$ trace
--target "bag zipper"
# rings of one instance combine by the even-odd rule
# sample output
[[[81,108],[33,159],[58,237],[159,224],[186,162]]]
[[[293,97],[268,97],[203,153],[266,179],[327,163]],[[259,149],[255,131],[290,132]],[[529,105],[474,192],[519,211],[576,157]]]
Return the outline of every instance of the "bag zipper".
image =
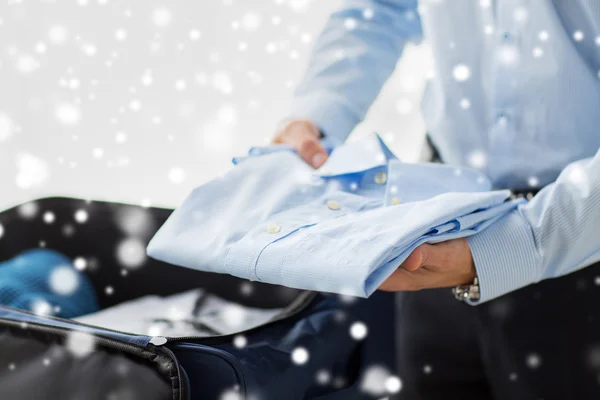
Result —
[[[135,355],[141,351],[148,351],[147,347],[130,344],[114,339],[108,338],[92,333],[87,333],[94,337],[94,341],[99,344]],[[173,362],[176,368],[179,385],[179,400],[188,400],[187,386],[183,380],[181,368],[173,352],[169,349],[165,347],[157,351],[151,348],[150,349],[153,353],[159,355],[163,353]],[[76,330],[61,327],[51,326],[34,322],[27,322],[27,326],[34,326],[37,331],[44,333],[48,333],[58,335],[62,337],[66,337],[71,332]],[[18,328],[22,328],[22,322],[19,321],[0,318],[0,322],[7,326]],[[157,349],[161,346],[152,346]]]
[[[208,344],[212,344],[219,343],[242,333],[251,332],[263,327],[268,326],[294,315],[305,309],[314,299],[319,294],[316,292],[304,292],[278,315],[267,322],[250,329],[225,335],[208,336],[160,337],[162,336],[150,337],[149,343],[157,347],[163,346],[167,343],[178,341],[193,340]],[[100,329],[107,332],[111,332],[123,335],[136,336],[148,336],[106,328],[99,326],[83,323],[75,320],[62,318],[53,316],[42,316],[45,318],[79,326],[95,329]],[[0,305],[0,308],[9,309],[35,316],[40,316],[32,312]],[[47,326],[42,324],[38,325]]]

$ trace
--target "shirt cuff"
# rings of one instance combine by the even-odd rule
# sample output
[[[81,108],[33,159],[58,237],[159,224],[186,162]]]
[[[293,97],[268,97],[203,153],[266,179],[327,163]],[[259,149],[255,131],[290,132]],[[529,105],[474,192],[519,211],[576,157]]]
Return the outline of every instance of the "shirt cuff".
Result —
[[[291,110],[290,117],[306,118],[318,126],[324,136],[324,141],[333,147],[343,144],[356,125],[360,122],[352,111],[337,97],[326,93],[318,94],[305,95],[300,95],[293,99]]]
[[[518,209],[508,214],[486,229],[474,235],[467,237],[479,281],[480,291],[480,301],[467,303],[474,305],[488,301],[538,281],[541,273],[541,257],[537,250],[531,228]]]

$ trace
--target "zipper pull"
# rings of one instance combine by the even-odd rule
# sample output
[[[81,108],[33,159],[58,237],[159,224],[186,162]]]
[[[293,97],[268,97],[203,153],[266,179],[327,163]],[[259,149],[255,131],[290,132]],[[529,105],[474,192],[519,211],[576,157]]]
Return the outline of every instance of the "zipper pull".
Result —
[[[152,337],[149,342],[149,343],[154,345],[157,346],[161,346],[165,345],[168,341],[167,338],[158,336],[154,337]]]

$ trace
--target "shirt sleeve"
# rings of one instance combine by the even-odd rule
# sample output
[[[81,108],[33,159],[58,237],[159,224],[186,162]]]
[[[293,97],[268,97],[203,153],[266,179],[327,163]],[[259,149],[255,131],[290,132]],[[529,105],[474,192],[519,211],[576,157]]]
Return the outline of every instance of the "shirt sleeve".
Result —
[[[411,40],[418,41],[422,36],[421,24],[417,11],[417,0],[345,0],[343,8],[332,15],[317,41],[303,79],[296,90],[289,116],[308,119],[315,123],[333,146],[343,143],[352,130],[362,119],[383,85],[393,71],[407,41]]]
[[[481,299],[478,303],[492,299],[535,282],[568,274],[600,260],[600,236],[597,232],[600,225],[600,150],[594,157],[572,163],[563,170],[557,180],[543,189],[529,202],[522,205],[492,226],[468,239],[480,283]]]

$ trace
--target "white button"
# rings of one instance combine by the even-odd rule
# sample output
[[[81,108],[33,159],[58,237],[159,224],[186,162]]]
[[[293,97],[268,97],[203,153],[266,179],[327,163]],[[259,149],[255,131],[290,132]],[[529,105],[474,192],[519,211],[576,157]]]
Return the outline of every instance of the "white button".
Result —
[[[275,224],[269,224],[267,227],[267,232],[270,233],[275,234],[280,232],[281,228],[279,225]]]
[[[392,197],[391,201],[391,205],[397,205],[401,203],[401,202],[400,198],[396,197]]]
[[[328,208],[331,210],[339,210],[340,208],[340,204],[338,201],[334,200],[328,200],[327,203]]]
[[[387,176],[386,172],[381,171],[376,174],[374,178],[375,183],[380,184],[385,184],[387,181]]]

